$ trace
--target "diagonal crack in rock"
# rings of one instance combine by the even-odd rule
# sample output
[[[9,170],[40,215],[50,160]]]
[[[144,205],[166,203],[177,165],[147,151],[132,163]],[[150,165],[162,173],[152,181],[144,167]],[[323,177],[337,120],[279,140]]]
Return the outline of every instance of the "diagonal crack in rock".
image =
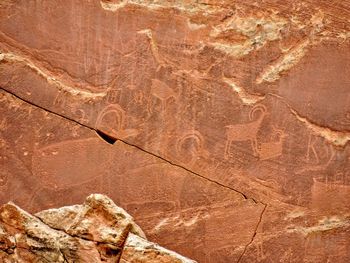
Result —
[[[242,192],[238,190],[214,180],[207,177],[189,169],[179,164],[177,164],[159,155],[142,148],[142,147],[136,145],[119,138],[112,138],[116,141],[119,141],[127,145],[135,148],[145,153],[163,161],[173,166],[177,167],[186,171],[193,175],[201,178],[219,186],[230,190],[240,194],[244,200],[252,200],[255,204],[260,203],[266,205],[265,203],[260,200],[257,200],[253,198],[248,196]],[[39,105],[25,99],[7,90],[2,87],[0,87],[1,90],[9,94],[22,101],[49,113],[75,123],[90,130],[95,131],[101,138],[101,131],[91,127],[78,121],[58,113],[51,110],[45,108]],[[111,142],[106,141],[109,143]]]
[[[267,207],[267,204],[265,204],[263,209],[260,215],[259,220],[257,224],[254,232],[249,243],[247,245],[246,244],[242,253],[238,259],[237,263],[239,263],[242,259],[248,247],[253,243],[255,238],[257,234],[257,232],[262,221],[262,219]]]

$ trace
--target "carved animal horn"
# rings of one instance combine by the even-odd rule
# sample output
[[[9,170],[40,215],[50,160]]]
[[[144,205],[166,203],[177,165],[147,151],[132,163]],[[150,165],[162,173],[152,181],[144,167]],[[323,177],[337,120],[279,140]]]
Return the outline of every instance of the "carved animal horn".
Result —
[[[180,153],[182,149],[181,150],[182,146],[187,139],[193,139],[196,143],[198,148],[200,149],[203,147],[203,143],[204,139],[202,135],[197,131],[193,131],[190,133],[186,134],[179,139],[177,144],[176,145],[176,149],[178,153]]]
[[[98,118],[95,125],[95,127],[97,130],[102,123],[103,123],[103,119],[106,115],[111,113],[115,114],[118,120],[117,126],[118,124],[118,130],[120,130],[124,127],[125,115],[125,111],[117,104],[110,104],[105,108],[103,109]]]
[[[254,106],[250,112],[249,115],[250,120],[253,120],[254,118],[254,114],[258,111],[262,112],[260,113],[264,115],[265,114],[267,110],[265,106],[261,104],[257,104],[259,105]]]

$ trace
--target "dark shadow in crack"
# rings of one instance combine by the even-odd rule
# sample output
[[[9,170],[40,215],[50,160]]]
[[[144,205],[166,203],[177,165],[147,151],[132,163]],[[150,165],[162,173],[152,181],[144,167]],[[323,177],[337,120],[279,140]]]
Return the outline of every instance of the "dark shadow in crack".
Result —
[[[118,139],[114,137],[109,135],[102,131],[98,130],[96,130],[96,132],[102,139],[108,143],[113,145],[117,140]]]

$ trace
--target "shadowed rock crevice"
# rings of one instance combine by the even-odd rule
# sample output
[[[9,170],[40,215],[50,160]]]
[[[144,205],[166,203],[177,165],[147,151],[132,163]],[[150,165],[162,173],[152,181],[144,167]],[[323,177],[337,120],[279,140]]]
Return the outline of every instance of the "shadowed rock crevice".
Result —
[[[96,130],[96,132],[102,139],[108,143],[113,145],[117,140],[117,138],[115,138],[102,131],[98,130]]]

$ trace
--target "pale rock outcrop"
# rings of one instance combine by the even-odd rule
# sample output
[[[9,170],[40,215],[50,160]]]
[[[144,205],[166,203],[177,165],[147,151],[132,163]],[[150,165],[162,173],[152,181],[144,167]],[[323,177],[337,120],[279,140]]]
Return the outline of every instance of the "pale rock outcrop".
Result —
[[[0,208],[0,262],[90,262],[125,262],[195,262],[146,240],[144,233],[127,212],[114,204],[112,200],[103,195],[93,194],[88,197],[83,205],[76,205],[42,211],[33,216],[11,202],[4,205]]]

